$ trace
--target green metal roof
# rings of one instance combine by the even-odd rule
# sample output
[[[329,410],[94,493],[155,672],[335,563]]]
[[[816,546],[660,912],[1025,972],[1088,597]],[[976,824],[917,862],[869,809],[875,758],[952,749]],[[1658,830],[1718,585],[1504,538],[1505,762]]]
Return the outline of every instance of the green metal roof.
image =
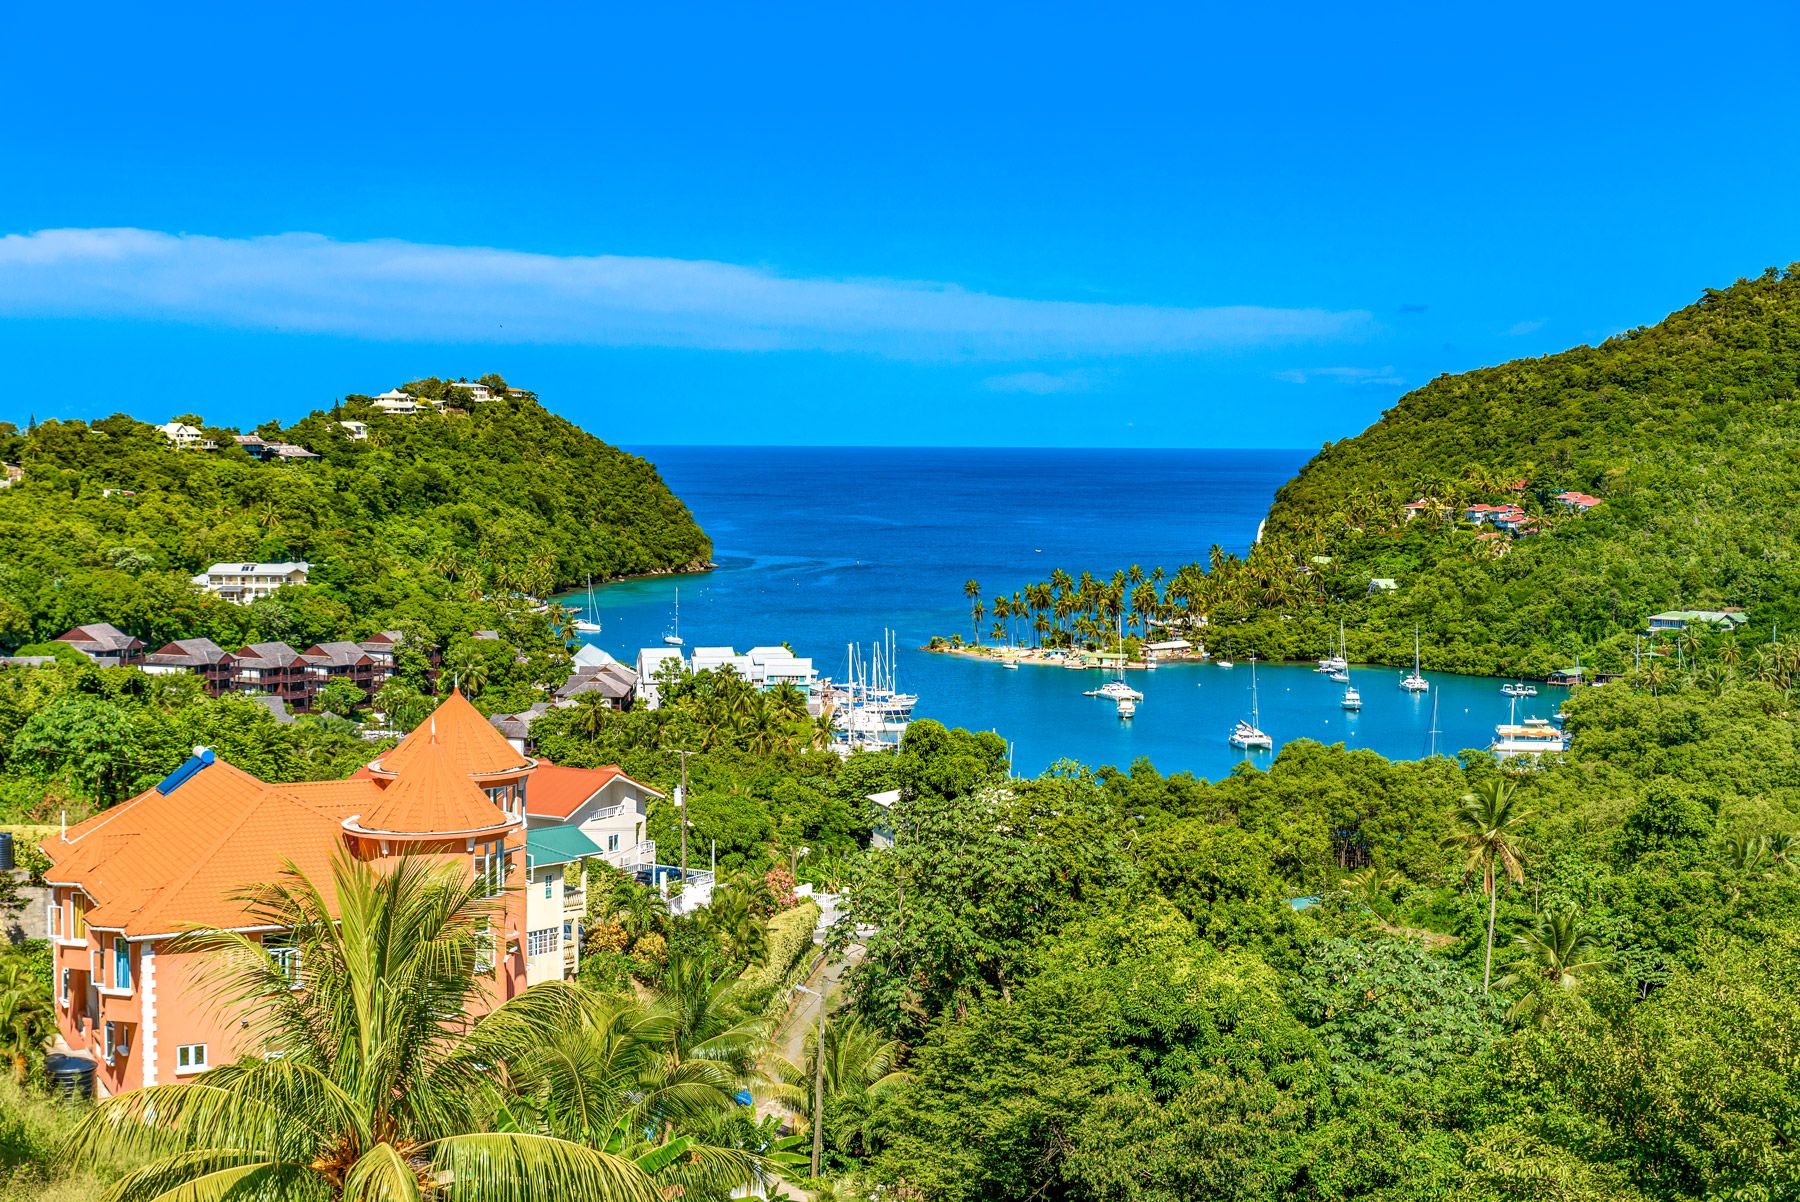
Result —
[[[533,864],[542,865],[566,863],[601,854],[601,849],[577,826],[565,824],[527,830],[527,852]]]

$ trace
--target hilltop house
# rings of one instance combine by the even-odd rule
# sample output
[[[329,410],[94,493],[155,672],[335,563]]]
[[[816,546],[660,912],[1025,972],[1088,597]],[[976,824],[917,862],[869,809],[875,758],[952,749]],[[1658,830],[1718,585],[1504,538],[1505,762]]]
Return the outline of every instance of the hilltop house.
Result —
[[[311,565],[304,561],[284,561],[280,562],[233,563],[219,562],[192,578],[192,582],[236,604],[248,604],[261,597],[268,596],[284,585],[306,585]]]
[[[372,398],[371,403],[374,408],[384,413],[395,415],[412,415],[429,406],[429,402],[423,402],[410,394],[397,389],[391,389]]]
[[[71,646],[101,666],[125,666],[139,663],[143,658],[143,642],[108,623],[102,622],[77,626],[57,637],[56,641]]]
[[[202,430],[190,424],[175,421],[171,421],[157,427],[176,450],[216,450],[217,443],[206,437]]]
[[[102,1095],[183,1079],[246,1054],[273,1054],[202,974],[201,955],[179,944],[179,934],[197,927],[241,930],[259,939],[272,960],[304,985],[305,971],[280,931],[264,928],[237,894],[253,884],[277,880],[288,861],[314,881],[328,880],[332,857],[341,850],[382,869],[408,854],[427,855],[504,897],[495,926],[487,1007],[517,994],[531,980],[572,971],[563,949],[579,936],[568,895],[552,896],[554,915],[542,917],[523,888],[502,895],[505,886],[524,884],[534,842],[558,883],[561,866],[594,854],[567,831],[537,834],[570,823],[534,817],[540,763],[513,750],[460,694],[453,692],[427,722],[348,780],[272,784],[245,773],[203,747],[151,790],[45,840],[56,1018],[63,1042],[97,1060],[96,1087]],[[632,810],[634,793],[617,770],[556,769],[546,792],[558,812],[578,813],[565,799],[579,796]]]

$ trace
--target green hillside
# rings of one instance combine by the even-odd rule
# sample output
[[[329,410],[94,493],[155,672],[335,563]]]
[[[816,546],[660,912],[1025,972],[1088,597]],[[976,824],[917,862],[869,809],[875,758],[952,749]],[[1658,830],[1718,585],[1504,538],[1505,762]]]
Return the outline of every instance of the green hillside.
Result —
[[[405,616],[442,632],[492,624],[504,603],[521,594],[541,597],[587,579],[705,567],[711,543],[647,461],[611,447],[523,395],[412,416],[382,416],[359,396],[286,427],[264,424],[257,433],[316,451],[318,460],[256,462],[232,441],[230,430],[208,430],[219,450],[175,450],[155,427],[121,414],[95,422],[51,421],[25,433],[0,424],[0,461],[23,467],[23,478],[0,491],[0,650],[49,638],[78,623],[109,620],[152,643],[193,634],[219,639],[340,637],[385,628]],[[240,608],[194,589],[188,577],[215,561],[305,559],[314,565],[310,584],[287,597]],[[368,438],[353,439],[341,420],[366,422]]]
[[[1416,621],[1431,635],[1426,657],[1445,667],[1547,671],[1583,649],[1603,666],[1626,667],[1647,614],[1667,609],[1745,607],[1753,619],[1740,637],[1766,642],[1772,622],[1800,633],[1793,597],[1800,580],[1791,507],[1800,492],[1800,275],[1793,268],[1705,295],[1659,324],[1551,356],[1440,378],[1405,397],[1364,434],[1326,447],[1276,497],[1259,554],[1231,568],[1254,584],[1256,558],[1313,587],[1328,609],[1345,611],[1373,650],[1398,659]],[[1466,505],[1518,499],[1542,531],[1519,539],[1480,539],[1487,528],[1459,520]],[[1566,489],[1598,496],[1600,506],[1575,514],[1553,499]],[[1392,595],[1369,597],[1371,578],[1392,578],[1400,587]],[[1422,497],[1434,510],[1407,523],[1401,506]],[[1522,495],[1506,485],[1527,480]]]
[[[1648,616],[1667,610],[1744,608],[1750,617],[1730,638],[1711,628],[1653,644],[1672,657],[1728,641],[1739,645],[1723,657],[1773,681],[1800,661],[1800,601],[1800,564],[1791,509],[1800,495],[1800,267],[1714,291],[1658,324],[1561,353],[1437,379],[1404,397],[1366,432],[1327,446],[1279,491],[1258,544],[1242,559],[1213,548],[1206,561],[1147,572],[1135,565],[1106,577],[1058,569],[1049,579],[975,603],[998,621],[989,638],[1062,644],[1108,642],[1119,618],[1140,635],[1157,619],[1194,630],[1212,649],[1281,660],[1323,656],[1343,621],[1356,662],[1410,662],[1415,625],[1422,631],[1424,664],[1440,670],[1543,676],[1581,656],[1584,666],[1605,671],[1633,669]],[[1469,506],[1517,504],[1534,532],[1513,538],[1464,517]],[[1556,499],[1566,491],[1600,499],[1583,513]]]

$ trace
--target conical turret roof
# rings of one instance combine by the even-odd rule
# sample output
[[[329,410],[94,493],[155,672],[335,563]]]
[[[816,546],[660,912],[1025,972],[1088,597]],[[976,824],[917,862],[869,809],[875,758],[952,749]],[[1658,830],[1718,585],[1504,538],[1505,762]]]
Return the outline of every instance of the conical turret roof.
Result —
[[[514,748],[458,690],[454,690],[434,712],[429,722],[420,725],[391,750],[370,765],[371,770],[382,775],[404,775],[410,766],[427,755],[424,748],[434,740],[446,749],[452,763],[464,776],[491,776],[526,771],[534,765],[533,760]]]
[[[383,789],[369,810],[344,822],[347,829],[405,835],[459,835],[501,830],[517,822],[499,810],[458,761],[455,745],[441,738],[434,718],[409,736],[413,749],[394,781]]]

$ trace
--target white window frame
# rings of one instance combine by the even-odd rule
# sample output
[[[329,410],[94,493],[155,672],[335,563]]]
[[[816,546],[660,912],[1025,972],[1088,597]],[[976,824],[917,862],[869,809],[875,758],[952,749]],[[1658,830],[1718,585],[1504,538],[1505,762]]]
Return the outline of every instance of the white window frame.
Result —
[[[63,1008],[67,1009],[70,1004],[70,986],[72,970],[68,968],[61,968],[58,976],[59,984],[59,1001]]]
[[[561,930],[557,927],[553,926],[527,932],[527,956],[553,955],[561,950]]]
[[[210,1066],[208,1059],[208,1046],[204,1043],[177,1045],[176,1054],[175,1071],[177,1075],[193,1074],[206,1071]]]
[[[489,891],[483,896],[490,897],[498,896],[503,891],[507,865],[507,854],[503,838],[475,842],[472,858],[473,869],[476,882],[486,882]]]
[[[114,937],[111,955],[110,978],[112,989],[119,992],[129,993],[133,987],[133,974],[129,941],[122,935]]]

